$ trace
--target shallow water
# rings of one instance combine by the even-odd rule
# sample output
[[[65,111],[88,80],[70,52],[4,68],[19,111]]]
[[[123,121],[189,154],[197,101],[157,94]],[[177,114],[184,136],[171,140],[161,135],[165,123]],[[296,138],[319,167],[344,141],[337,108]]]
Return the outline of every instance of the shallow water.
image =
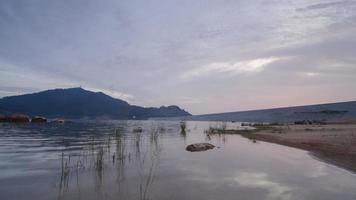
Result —
[[[215,122],[187,122],[187,133],[181,133],[179,122],[160,121],[81,121],[62,124],[24,124],[20,125],[0,124],[0,199],[32,200],[53,199],[126,199],[134,200],[159,199],[215,199],[249,199],[253,200],[270,199],[292,200],[315,199],[325,200],[330,199],[356,200],[356,175],[313,158],[308,152],[279,145],[262,142],[254,142],[236,135],[216,135],[208,137],[204,132],[209,126],[217,126]],[[196,142],[210,142],[218,148],[203,152],[185,152],[186,145]],[[143,131],[138,131],[136,127],[142,127]],[[240,124],[236,123],[228,126],[237,126]]]

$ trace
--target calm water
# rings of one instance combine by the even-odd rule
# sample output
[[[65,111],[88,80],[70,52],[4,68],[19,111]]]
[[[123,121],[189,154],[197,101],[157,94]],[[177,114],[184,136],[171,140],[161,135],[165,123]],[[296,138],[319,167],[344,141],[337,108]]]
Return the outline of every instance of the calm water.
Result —
[[[125,199],[129,200],[192,199],[216,200],[243,199],[257,200],[268,199],[294,200],[312,199],[329,200],[342,199],[356,200],[356,176],[349,172],[316,160],[306,152],[297,149],[261,142],[255,143],[237,135],[213,136],[207,137],[204,130],[215,123],[207,122],[187,122],[188,131],[184,135],[180,131],[179,122],[135,121],[118,121],[90,122],[86,121],[62,124],[20,125],[0,124],[0,200],[81,199]],[[212,150],[194,153],[185,151],[187,145],[196,142],[209,142],[219,147]],[[139,131],[136,127],[142,127],[143,131]],[[238,124],[229,124],[229,126],[238,126]]]

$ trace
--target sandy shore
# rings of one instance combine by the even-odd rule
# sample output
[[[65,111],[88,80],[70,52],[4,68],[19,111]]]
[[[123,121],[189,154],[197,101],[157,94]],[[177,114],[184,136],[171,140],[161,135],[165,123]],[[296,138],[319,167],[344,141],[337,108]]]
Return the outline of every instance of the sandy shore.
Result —
[[[310,151],[314,155],[323,160],[349,170],[356,172],[356,124],[333,124],[331,125],[300,125],[278,126],[261,127],[253,131],[233,131],[228,133],[236,133],[252,140],[257,140],[280,144]]]

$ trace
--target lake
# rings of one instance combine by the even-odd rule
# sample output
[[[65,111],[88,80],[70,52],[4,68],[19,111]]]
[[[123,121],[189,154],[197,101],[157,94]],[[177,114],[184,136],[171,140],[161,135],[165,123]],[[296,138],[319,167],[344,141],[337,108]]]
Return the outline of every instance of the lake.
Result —
[[[133,200],[194,199],[198,200],[239,199],[259,200],[263,199],[292,200],[315,200],[356,199],[356,176],[352,173],[319,160],[306,151],[270,143],[251,141],[238,135],[207,135],[203,132],[211,126],[219,126],[218,122],[187,122],[187,132],[181,133],[179,121],[114,121],[77,121],[60,124],[53,123],[39,124],[0,124],[0,199],[8,200],[13,199],[19,200],[78,199],[121,199]],[[203,152],[189,152],[185,150],[186,146],[197,142],[209,142],[217,147]],[[229,123],[229,127],[239,128],[240,123]]]

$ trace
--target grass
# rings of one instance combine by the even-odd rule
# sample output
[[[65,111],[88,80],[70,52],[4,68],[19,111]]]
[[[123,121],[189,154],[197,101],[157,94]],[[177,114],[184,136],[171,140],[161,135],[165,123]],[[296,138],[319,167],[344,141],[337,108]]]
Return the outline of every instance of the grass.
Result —
[[[226,132],[227,128],[227,124],[226,122],[222,122],[218,124],[217,124],[214,126],[210,125],[208,130],[205,130],[205,133],[208,134],[224,134]]]
[[[186,126],[187,128],[186,123],[185,121],[181,121],[180,124],[181,133],[182,132],[186,132]]]
[[[274,125],[266,124],[255,124],[251,126],[253,127],[257,130],[259,131],[262,130],[271,130],[275,128],[275,127]]]
[[[218,124],[216,124],[213,126],[210,125],[208,130],[204,130],[207,135],[219,134],[239,134],[255,132],[268,130],[275,131],[279,131],[279,133],[281,129],[277,127],[280,124],[276,124],[258,123],[242,123],[241,126],[248,127],[252,127],[252,129],[251,129],[231,130],[227,129],[227,125],[226,122],[222,122]]]
[[[63,188],[67,188],[68,186],[69,179],[70,169],[68,165],[68,161],[64,159],[64,154],[62,151],[61,160],[61,173],[60,186],[60,190],[61,192]]]
[[[125,130],[120,128],[116,129],[110,134],[88,136],[86,144],[80,152],[66,154],[64,151],[59,158],[59,174],[60,180],[59,187],[60,191],[59,195],[59,199],[65,199],[68,194],[74,189],[76,180],[77,182],[76,186],[80,191],[80,184],[84,184],[82,180],[87,180],[89,175],[95,182],[91,182],[95,188],[98,199],[104,198],[104,186],[107,176],[105,170],[112,172],[111,176],[115,176],[117,186],[120,196],[119,198],[124,197],[129,200],[133,194],[128,192],[126,187],[133,186],[132,190],[138,195],[136,199],[146,200],[151,199],[151,192],[155,178],[156,171],[159,164],[161,148],[159,144],[160,136],[167,130],[161,125],[154,124],[148,132],[136,131],[132,130],[131,135],[125,135]],[[127,168],[137,169],[139,180],[134,185],[125,178]],[[131,155],[137,156],[131,160]],[[86,177],[84,179],[80,176]]]
[[[143,129],[141,127],[137,127],[133,129],[134,134],[135,133],[139,133],[143,132]]]
[[[136,153],[140,153],[140,149],[141,137],[142,136],[140,132],[136,132],[134,135],[134,139],[136,148]]]
[[[103,160],[104,152],[103,147],[100,147],[96,155],[96,159],[95,166],[96,170],[101,173],[103,168]]]

